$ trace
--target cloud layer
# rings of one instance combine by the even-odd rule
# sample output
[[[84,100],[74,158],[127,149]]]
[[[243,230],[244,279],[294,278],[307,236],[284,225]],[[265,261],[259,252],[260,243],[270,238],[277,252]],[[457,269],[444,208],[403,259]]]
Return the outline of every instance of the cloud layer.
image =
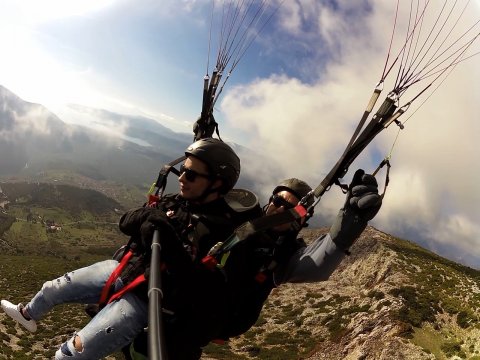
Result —
[[[244,171],[259,175],[259,170],[274,166],[284,177],[297,176],[317,186],[342,152],[352,134],[383,68],[392,29],[393,4],[341,1],[334,8],[330,3],[307,2],[287,2],[283,14],[284,30],[301,39],[308,39],[311,47],[318,48],[315,67],[308,68],[310,78],[275,75],[232,88],[225,96],[221,109],[231,127],[242,131],[248,146],[255,148],[269,158],[270,164],[256,164],[254,159],[248,159]],[[415,112],[425,97],[419,100],[402,119],[406,126],[395,143],[398,127],[392,126],[380,135],[353,164],[350,173],[359,167],[372,171],[381,157],[388,155],[393,143],[391,179],[382,210],[373,223],[384,230],[400,236],[408,236],[451,258],[480,267],[480,249],[477,242],[480,237],[480,191],[478,187],[480,180],[476,157],[480,150],[478,136],[480,128],[478,115],[479,105],[480,58],[477,56],[460,64],[437,90],[427,92],[433,96]],[[336,189],[326,194],[321,203],[320,212],[330,221],[341,204],[342,195]],[[278,179],[276,173],[262,170],[262,191],[267,191]],[[407,23],[405,9],[401,9],[398,21],[398,27]],[[480,12],[476,6],[470,8],[469,17],[478,19]],[[474,254],[476,260],[461,258],[464,253]],[[310,67],[313,62],[310,58],[305,60]]]
[[[297,176],[317,186],[342,153],[383,71],[393,26],[396,2],[378,0],[282,1],[281,8],[239,65],[224,93],[217,116],[224,138],[247,146],[263,154],[262,162],[257,156],[244,154],[243,172],[257,178],[257,193],[266,195],[281,178]],[[124,0],[85,1],[78,7],[69,7],[59,0],[42,2],[42,9],[30,1],[2,6],[0,17],[0,37],[5,50],[0,62],[0,83],[26,99],[47,105],[69,102],[121,112],[137,113],[139,109],[160,119],[167,117],[170,123],[187,132],[199,113],[211,0],[165,0],[160,3],[152,0],[128,1]],[[459,64],[439,88],[418,111],[416,109],[426,97],[420,98],[402,118],[408,122],[395,143],[398,127],[393,126],[382,133],[355,162],[345,180],[359,167],[372,171],[384,156],[389,155],[393,143],[391,180],[382,210],[373,223],[383,230],[414,239],[445,255],[480,266],[479,227],[480,176],[475,157],[479,151],[480,55]],[[319,205],[316,218],[327,226],[342,203],[343,195],[336,188],[326,194]],[[460,23],[464,29],[480,18],[480,4],[477,0],[470,3]],[[402,1],[397,21],[398,35],[408,24],[409,2]],[[425,29],[434,21],[441,8],[432,8],[422,23]],[[393,46],[391,62],[399,49],[398,43]],[[387,80],[384,95],[394,84]],[[461,8],[468,0],[460,0],[457,7]],[[412,97],[406,93],[401,105]],[[480,47],[477,43],[471,53],[478,52]],[[278,4],[281,0],[269,0],[270,4]],[[430,1],[430,7],[439,2]]]

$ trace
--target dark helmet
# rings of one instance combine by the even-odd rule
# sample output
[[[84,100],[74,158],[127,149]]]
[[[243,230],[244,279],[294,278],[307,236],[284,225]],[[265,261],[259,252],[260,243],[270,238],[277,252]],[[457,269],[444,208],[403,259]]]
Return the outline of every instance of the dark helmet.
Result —
[[[239,178],[240,172],[240,160],[231,147],[219,139],[211,138],[206,138],[197,141],[188,147],[185,151],[185,156],[193,156],[201,160],[206,163],[212,175],[223,180],[223,185],[219,192],[225,194],[233,188]]]
[[[307,183],[303,181],[296,178],[292,178],[281,181],[279,185],[275,187],[273,191],[273,195],[281,191],[286,191],[290,192],[294,195],[300,200],[308,194],[312,189]],[[314,201],[313,193],[307,200],[307,207],[312,205]]]

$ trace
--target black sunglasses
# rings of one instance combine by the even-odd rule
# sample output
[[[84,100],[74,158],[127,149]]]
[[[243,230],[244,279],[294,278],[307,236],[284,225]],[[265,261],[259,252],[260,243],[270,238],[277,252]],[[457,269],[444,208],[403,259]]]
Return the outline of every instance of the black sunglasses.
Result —
[[[296,205],[289,202],[281,196],[276,194],[274,194],[271,199],[271,203],[277,208],[281,207],[282,206],[287,210],[295,207]]]
[[[207,174],[203,174],[191,169],[186,168],[184,164],[182,164],[179,169],[180,175],[185,174],[185,179],[190,182],[194,182],[195,181],[197,177],[203,177],[209,179],[213,178],[211,176]]]

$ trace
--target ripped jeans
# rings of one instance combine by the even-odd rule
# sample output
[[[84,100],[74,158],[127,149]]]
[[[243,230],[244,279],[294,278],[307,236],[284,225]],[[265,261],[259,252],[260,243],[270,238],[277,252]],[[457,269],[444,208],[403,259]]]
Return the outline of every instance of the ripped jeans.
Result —
[[[148,304],[133,293],[127,291],[125,295],[107,305],[81,330],[74,334],[72,338],[62,345],[55,355],[55,360],[67,359],[71,360],[78,359],[100,359],[118,350],[127,345],[148,325]],[[79,303],[83,304],[98,303],[101,292],[110,275],[119,263],[115,260],[107,260],[68,273],[54,280],[45,282],[42,288],[26,306],[27,313],[36,321],[40,320],[44,315],[56,305],[68,303]],[[80,339],[82,344],[82,351],[78,353],[73,344],[73,340],[77,335]],[[119,278],[114,286],[116,291],[124,286]]]

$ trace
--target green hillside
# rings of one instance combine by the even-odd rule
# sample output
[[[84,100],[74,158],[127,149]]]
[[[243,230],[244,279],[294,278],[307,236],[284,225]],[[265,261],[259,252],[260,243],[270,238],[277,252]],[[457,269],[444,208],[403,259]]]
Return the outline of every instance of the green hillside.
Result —
[[[4,212],[0,212],[0,296],[16,301],[25,301],[32,297],[41,287],[44,282],[60,276],[64,273],[111,257],[114,251],[129,239],[118,230],[118,221],[122,208],[118,203],[99,192],[67,185],[59,185],[32,183],[2,183],[3,197],[7,197],[10,202]],[[89,320],[83,310],[83,306],[75,305],[65,305],[57,308],[39,323],[39,332],[35,334],[26,333],[17,325],[2,313],[0,317],[0,359],[45,359],[52,358],[59,345],[69,337],[77,329]],[[47,231],[47,223],[58,225],[59,230]],[[122,355],[116,355],[109,358],[123,359]]]
[[[10,201],[12,205],[37,206],[45,208],[60,208],[72,216],[76,216],[84,211],[95,215],[102,215],[110,213],[116,208],[121,208],[120,204],[110,198],[95,190],[78,188],[70,185],[60,184],[57,185],[44,183],[33,183],[26,182],[22,183],[1,183],[0,185]]]
[[[1,189],[10,202],[5,213],[0,214],[0,248],[5,253],[16,255],[47,255],[64,258],[79,258],[89,254],[110,255],[117,248],[126,241],[126,237],[118,230],[118,219],[124,211],[119,203],[94,190],[78,188],[70,185],[59,185],[36,183],[1,183]],[[50,228],[48,224],[54,224],[54,229]]]

